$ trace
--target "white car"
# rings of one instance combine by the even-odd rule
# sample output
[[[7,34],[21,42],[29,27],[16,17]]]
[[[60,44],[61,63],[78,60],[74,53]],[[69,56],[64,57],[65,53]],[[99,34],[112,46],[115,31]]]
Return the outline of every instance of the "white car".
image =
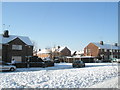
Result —
[[[114,58],[113,57],[112,62],[116,62],[120,63],[120,59],[116,58]]]
[[[15,71],[16,70],[16,66],[11,65],[6,63],[0,62],[0,72],[3,71]]]
[[[120,63],[120,59],[116,59],[117,62]]]

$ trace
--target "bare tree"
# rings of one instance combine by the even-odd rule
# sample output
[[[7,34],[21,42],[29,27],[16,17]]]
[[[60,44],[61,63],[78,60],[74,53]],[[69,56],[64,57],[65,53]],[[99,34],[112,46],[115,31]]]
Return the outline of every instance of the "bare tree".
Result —
[[[32,40],[33,46],[33,54],[36,55],[37,55],[38,46],[35,40]]]

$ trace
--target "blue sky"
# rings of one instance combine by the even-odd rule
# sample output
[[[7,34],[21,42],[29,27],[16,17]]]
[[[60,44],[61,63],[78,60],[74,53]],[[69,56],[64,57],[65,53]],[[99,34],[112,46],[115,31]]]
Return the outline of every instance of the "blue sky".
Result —
[[[117,2],[89,2],[75,2],[77,3],[69,2],[57,2],[59,3],[51,2],[44,3],[42,2],[14,2],[6,2],[2,3],[2,23],[8,25],[12,26],[9,28],[10,34],[26,36],[29,36],[32,40],[36,42],[39,49],[40,48],[53,47],[54,45],[67,46],[72,50],[80,50],[85,47],[85,46],[91,42],[98,42],[102,40],[107,43],[109,40],[109,43],[114,43],[118,41],[118,9]],[[4,30],[1,30],[1,34],[2,32]]]

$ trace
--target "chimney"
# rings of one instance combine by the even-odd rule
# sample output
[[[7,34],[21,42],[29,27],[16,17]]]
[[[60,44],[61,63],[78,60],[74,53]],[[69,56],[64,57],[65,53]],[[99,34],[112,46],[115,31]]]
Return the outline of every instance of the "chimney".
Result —
[[[118,46],[116,42],[115,45],[116,46]]]
[[[100,41],[100,44],[103,45],[103,41]]]
[[[4,37],[9,37],[9,31],[7,30],[5,30],[3,36]]]
[[[61,46],[58,46],[58,50],[60,47]]]

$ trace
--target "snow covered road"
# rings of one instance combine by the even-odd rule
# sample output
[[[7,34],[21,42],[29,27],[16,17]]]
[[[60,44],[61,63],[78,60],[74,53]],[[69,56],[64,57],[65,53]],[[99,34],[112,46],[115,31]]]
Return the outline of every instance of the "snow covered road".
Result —
[[[1,72],[0,75],[0,88],[89,88],[98,86],[102,88],[104,84],[104,88],[109,88],[109,86],[105,87],[105,84],[109,84],[109,83],[111,79],[113,84],[112,88],[117,88],[118,86],[118,79],[117,81],[118,73],[118,67],[116,63],[112,64],[113,63],[86,63],[86,67],[84,68],[72,68],[72,64],[70,63],[59,63],[58,65],[57,63],[54,67],[42,68],[25,68],[17,69],[17,71],[15,72]],[[103,83],[106,82],[108,83]]]

